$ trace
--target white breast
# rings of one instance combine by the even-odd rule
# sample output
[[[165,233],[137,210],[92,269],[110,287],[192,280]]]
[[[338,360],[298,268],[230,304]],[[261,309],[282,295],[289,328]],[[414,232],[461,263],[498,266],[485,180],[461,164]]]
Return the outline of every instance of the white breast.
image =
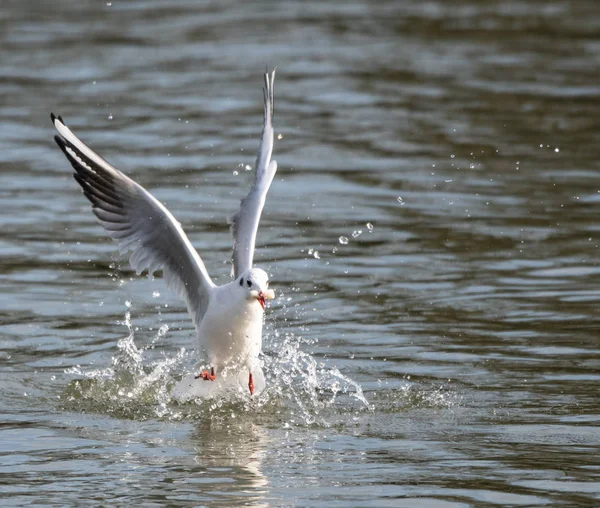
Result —
[[[216,288],[210,303],[197,331],[200,347],[205,353],[209,362],[217,371],[229,366],[240,366],[244,365],[249,368],[260,353],[262,341],[263,311],[258,301],[254,299],[246,300],[246,294],[234,283]]]

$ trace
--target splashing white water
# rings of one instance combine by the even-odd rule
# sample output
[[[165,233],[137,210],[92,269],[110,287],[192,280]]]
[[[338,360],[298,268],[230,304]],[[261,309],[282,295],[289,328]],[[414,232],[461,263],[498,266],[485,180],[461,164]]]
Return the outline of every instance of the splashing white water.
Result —
[[[112,359],[111,366],[104,369],[86,370],[79,366],[67,369],[65,373],[77,376],[68,386],[61,400],[72,409],[93,412],[104,412],[135,419],[158,417],[172,419],[205,417],[208,409],[211,416],[219,417],[220,412],[226,411],[228,415],[241,411],[267,411],[274,407],[288,415],[290,425],[314,424],[329,425],[323,414],[324,410],[348,409],[362,410],[370,408],[360,385],[341,373],[337,368],[328,366],[304,350],[315,343],[291,332],[281,334],[276,331],[267,331],[264,342],[267,353],[260,359],[266,378],[266,389],[251,399],[245,390],[221,392],[208,399],[192,399],[193,404],[181,404],[182,399],[173,395],[173,388],[185,377],[193,376],[197,371],[196,353],[183,348],[174,354],[165,354],[159,359],[150,359],[149,350],[168,335],[168,326],[164,324],[146,347],[138,347],[135,342],[135,333],[131,321],[131,305],[128,301],[123,325],[128,328],[128,335],[118,341],[116,353]],[[285,312],[298,312],[294,306],[290,306],[287,298],[280,294],[278,299]],[[198,412],[198,405],[204,410]]]

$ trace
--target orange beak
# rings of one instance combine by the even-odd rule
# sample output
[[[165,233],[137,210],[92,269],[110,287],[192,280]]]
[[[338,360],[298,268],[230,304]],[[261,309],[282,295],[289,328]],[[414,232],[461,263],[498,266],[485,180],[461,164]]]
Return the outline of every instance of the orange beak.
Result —
[[[265,308],[265,297],[262,291],[261,290],[258,294],[257,299],[261,306],[264,311]]]

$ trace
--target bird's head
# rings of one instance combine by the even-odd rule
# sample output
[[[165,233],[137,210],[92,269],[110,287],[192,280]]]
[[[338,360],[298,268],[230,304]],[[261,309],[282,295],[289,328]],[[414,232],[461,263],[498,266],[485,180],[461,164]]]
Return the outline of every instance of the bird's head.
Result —
[[[274,291],[269,288],[269,279],[267,274],[264,270],[257,268],[253,268],[246,271],[239,279],[238,284],[246,293],[246,298],[250,300],[257,300],[264,311],[266,301],[274,298]]]

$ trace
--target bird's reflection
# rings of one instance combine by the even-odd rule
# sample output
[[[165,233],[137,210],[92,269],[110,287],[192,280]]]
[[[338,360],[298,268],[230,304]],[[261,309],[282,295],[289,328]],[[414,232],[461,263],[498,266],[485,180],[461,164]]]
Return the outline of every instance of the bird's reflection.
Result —
[[[237,415],[233,412],[230,418],[211,418],[197,424],[190,437],[192,445],[197,454],[195,459],[202,473],[202,489],[206,488],[207,484],[212,484],[212,495],[219,496],[211,502],[211,506],[218,504],[229,506],[238,504],[257,506],[267,506],[268,480],[262,470],[262,466],[268,441],[265,431],[252,422],[249,415]]]

